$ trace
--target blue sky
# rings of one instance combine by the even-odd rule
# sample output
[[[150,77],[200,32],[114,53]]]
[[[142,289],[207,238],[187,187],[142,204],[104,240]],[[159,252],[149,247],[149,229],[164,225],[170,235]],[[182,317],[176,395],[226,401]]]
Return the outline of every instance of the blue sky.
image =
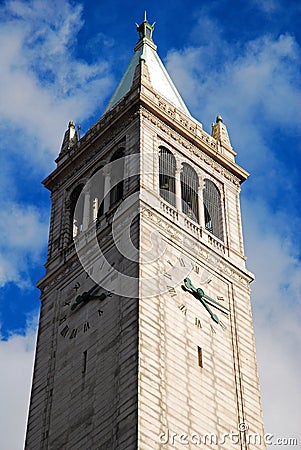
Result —
[[[145,8],[150,22],[156,21],[154,36],[161,57],[192,115],[202,122],[205,130],[210,132],[212,122],[218,114],[222,115],[227,126],[232,144],[237,153],[237,162],[250,172],[251,176],[242,187],[242,201],[243,223],[248,267],[257,277],[252,286],[252,298],[256,343],[266,431],[280,438],[297,437],[300,421],[299,395],[300,359],[300,291],[301,283],[300,224],[301,218],[300,171],[300,2],[283,0],[209,1],[105,1],[100,2],[57,0],[0,1],[0,195],[0,357],[2,362],[0,377],[0,447],[7,450],[17,450],[23,447],[39,306],[39,292],[35,287],[36,281],[44,274],[50,205],[49,194],[40,183],[55,167],[54,160],[58,154],[65,129],[70,119],[81,125],[82,134],[98,119],[131,58],[137,38],[135,22],[141,23]]]

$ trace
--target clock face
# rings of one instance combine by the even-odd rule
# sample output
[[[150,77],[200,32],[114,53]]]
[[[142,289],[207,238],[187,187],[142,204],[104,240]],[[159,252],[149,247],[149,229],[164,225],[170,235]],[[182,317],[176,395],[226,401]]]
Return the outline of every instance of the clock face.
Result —
[[[105,290],[99,285],[94,282],[85,272],[75,279],[66,289],[61,292],[61,298],[59,324],[59,333],[61,337],[67,340],[73,340],[87,335],[101,325],[106,308],[107,303],[112,299],[112,293]]]
[[[225,334],[229,334],[229,321],[230,317],[228,289],[226,284],[220,280],[214,275],[208,271],[209,275],[205,283],[202,278],[203,270],[198,263],[193,262],[190,258],[185,258],[185,265],[190,268],[189,277],[183,277],[179,282],[177,277],[182,274],[176,271],[171,278],[166,283],[166,288],[168,296],[174,301],[174,307],[178,309],[178,312],[188,320],[192,327],[197,328],[213,336],[220,333]]]

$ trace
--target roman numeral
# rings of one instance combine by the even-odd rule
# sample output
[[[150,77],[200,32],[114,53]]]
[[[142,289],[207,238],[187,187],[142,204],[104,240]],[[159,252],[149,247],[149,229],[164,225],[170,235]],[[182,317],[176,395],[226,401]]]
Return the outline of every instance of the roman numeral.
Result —
[[[198,328],[202,328],[201,321],[199,318],[195,317],[195,324]]]
[[[76,338],[77,332],[78,331],[77,328],[75,328],[71,331],[70,338],[71,339],[72,339]]]
[[[168,273],[164,273],[164,276],[169,279],[172,279],[172,276]]]
[[[98,315],[101,316],[103,315],[103,310],[98,310]]]
[[[87,330],[90,329],[90,325],[88,321],[86,321],[83,326],[83,331],[85,332],[89,331]]]
[[[184,315],[186,316],[187,310],[187,309],[186,305],[183,304],[179,306],[179,308]]]
[[[67,320],[67,316],[66,315],[64,316],[61,318],[60,317],[59,324],[60,325],[66,321]]]
[[[183,258],[179,258],[180,265],[183,267],[187,266],[185,264],[185,260],[184,262]]]
[[[212,325],[210,323],[210,326],[212,334],[216,334],[216,331]]]
[[[78,282],[74,285],[73,289],[77,292],[77,291],[80,287],[80,283]]]
[[[60,334],[64,337],[66,337],[69,331],[69,326],[67,325],[61,330]]]
[[[171,286],[167,286],[168,292],[171,297],[176,296],[177,294],[175,288]]]
[[[199,266],[195,265],[193,267],[194,272],[198,274],[199,274],[199,270],[200,270]]]
[[[221,321],[219,321],[219,324],[223,330],[224,332],[227,328],[226,325]]]

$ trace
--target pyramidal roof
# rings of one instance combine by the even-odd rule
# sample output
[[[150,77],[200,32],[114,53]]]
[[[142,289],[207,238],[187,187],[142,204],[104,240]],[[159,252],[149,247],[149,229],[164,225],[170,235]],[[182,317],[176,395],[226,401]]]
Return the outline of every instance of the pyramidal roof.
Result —
[[[190,114],[186,106],[157,53],[157,46],[153,43],[152,35],[154,28],[154,24],[150,25],[146,18],[146,13],[144,19],[141,25],[137,25],[137,30],[139,34],[139,40],[134,50],[135,52],[119,84],[107,106],[105,112],[109,110],[117,104],[131,88],[136,68],[140,61],[143,60],[147,66],[152,87],[155,91],[181,111],[190,116]]]

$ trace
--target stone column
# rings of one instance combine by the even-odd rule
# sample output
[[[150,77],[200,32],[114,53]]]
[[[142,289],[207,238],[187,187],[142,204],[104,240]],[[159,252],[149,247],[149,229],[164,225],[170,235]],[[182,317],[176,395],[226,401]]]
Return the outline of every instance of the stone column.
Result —
[[[90,221],[90,192],[85,192],[84,195],[84,199],[83,218],[83,231],[84,231],[88,228]]]
[[[204,213],[203,196],[204,182],[203,178],[200,178],[200,182],[198,188],[198,216],[199,214],[198,220],[201,227],[201,228],[205,228]]]
[[[92,219],[94,222],[97,218],[98,211],[99,207],[99,201],[98,197],[95,197],[93,201],[92,212]]]
[[[106,168],[104,170],[105,177],[104,182],[104,208],[103,212],[105,213],[109,210],[110,206],[110,189],[111,179],[110,174]]]
[[[177,165],[175,175],[175,186],[176,204],[176,208],[178,211],[182,211],[181,192],[181,183],[180,179],[181,175],[181,165],[177,160]]]

